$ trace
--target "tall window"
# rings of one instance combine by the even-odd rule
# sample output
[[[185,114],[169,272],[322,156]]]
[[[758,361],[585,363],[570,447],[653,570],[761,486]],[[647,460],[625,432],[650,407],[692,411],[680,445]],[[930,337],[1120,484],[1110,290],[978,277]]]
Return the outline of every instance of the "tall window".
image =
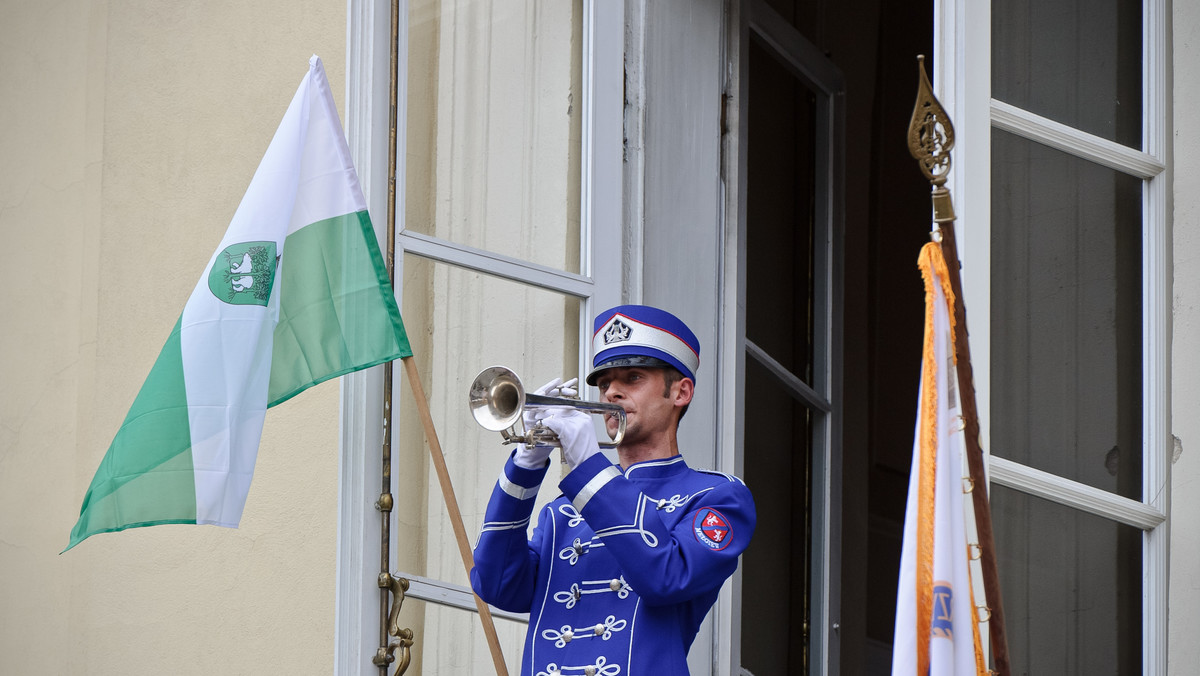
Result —
[[[991,0],[989,16],[969,3],[955,3],[955,10],[990,27],[990,90],[988,97],[990,143],[971,146],[990,155],[990,163],[970,169],[959,185],[989,183],[990,228],[965,221],[966,266],[987,271],[968,279],[986,287],[986,304],[968,304],[969,322],[986,310],[983,354],[988,355],[982,397],[986,402],[992,509],[1013,673],[1160,673],[1165,671],[1165,505],[1161,494],[1166,482],[1166,313],[1169,307],[1162,151],[1164,146],[1164,14],[1159,0]],[[944,82],[983,75],[981,63],[954,52]],[[966,87],[952,88],[961,117],[974,99]],[[960,31],[957,50],[980,44]]]
[[[589,319],[597,304],[617,304],[620,257],[609,250],[620,243],[620,184],[620,100],[596,94],[598,77],[620,82],[620,20],[610,21],[612,12],[586,0],[563,2],[450,3],[411,0],[400,4],[396,286],[417,366],[471,546],[476,540],[488,499],[511,448],[475,423],[466,404],[470,381],[485,367],[502,364],[517,372],[530,390],[554,377],[580,375],[589,346]],[[492,672],[492,658],[478,617],[443,495],[404,370],[397,367],[395,381],[392,572],[412,581],[399,623],[415,632],[411,673],[468,674]],[[518,674],[526,626],[522,616],[497,612],[496,625],[509,672]],[[557,475],[552,469],[538,499],[540,506],[557,495]],[[365,588],[364,603],[378,603],[378,590]],[[387,16],[375,1],[370,3],[375,23]],[[374,141],[371,152],[387,147],[387,135]],[[378,632],[364,620],[361,634]]]
[[[745,365],[742,381],[744,479],[754,489],[758,515],[754,546],[742,558],[740,673],[821,673],[838,665],[828,627],[837,622],[838,594],[827,560],[840,541],[832,515],[841,510],[833,486],[840,481],[841,355],[838,269],[842,253],[843,208],[841,204],[845,81],[837,66],[800,32],[799,27],[764,3],[745,3],[743,106],[746,215],[739,234],[746,283],[739,306],[745,333],[737,337]]]

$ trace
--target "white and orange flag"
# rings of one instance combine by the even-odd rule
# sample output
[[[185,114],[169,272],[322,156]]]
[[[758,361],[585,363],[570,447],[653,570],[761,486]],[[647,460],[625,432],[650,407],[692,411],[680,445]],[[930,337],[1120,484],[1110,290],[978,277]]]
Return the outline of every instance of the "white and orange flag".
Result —
[[[930,242],[921,250],[920,266],[925,283],[926,303],[923,362],[913,455],[907,502],[896,608],[892,676],[987,674],[972,589],[964,511],[964,476],[962,470],[965,444],[954,351],[953,295],[940,245]]]

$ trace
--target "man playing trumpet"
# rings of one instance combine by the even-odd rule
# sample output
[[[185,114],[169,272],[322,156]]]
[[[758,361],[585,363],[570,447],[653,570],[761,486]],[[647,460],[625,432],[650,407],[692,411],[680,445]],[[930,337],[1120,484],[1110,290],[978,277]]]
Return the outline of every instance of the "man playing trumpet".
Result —
[[[700,344],[692,331],[673,314],[648,306],[625,305],[604,312],[595,319],[593,369],[585,380],[598,388],[605,401],[618,404],[626,411],[626,428],[615,466],[600,452],[591,416],[572,407],[529,411],[526,428],[538,421],[557,435],[569,472],[559,483],[562,494],[542,509],[531,538],[525,538],[536,495],[548,468],[552,446],[519,444],[510,456],[489,501],[471,575],[472,588],[486,601],[508,611],[531,613],[521,668],[522,675],[565,674],[624,676],[631,674],[688,674],[686,655],[700,624],[753,535],[756,518],[752,495],[740,479],[720,473],[690,469],[679,452],[676,429],[693,397]],[[573,383],[555,380],[537,391],[550,396],[573,394]],[[615,417],[605,416],[610,437],[618,427]]]

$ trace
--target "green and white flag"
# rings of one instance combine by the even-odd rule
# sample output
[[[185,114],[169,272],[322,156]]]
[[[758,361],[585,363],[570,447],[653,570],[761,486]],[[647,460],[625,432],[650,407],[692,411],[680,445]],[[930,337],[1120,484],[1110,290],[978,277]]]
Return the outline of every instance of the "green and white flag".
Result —
[[[295,95],[228,228],[101,463],[85,498],[67,550],[93,534],[169,522],[238,526],[250,485],[266,410],[329,378],[412,355],[320,59],[312,56],[307,75]]]

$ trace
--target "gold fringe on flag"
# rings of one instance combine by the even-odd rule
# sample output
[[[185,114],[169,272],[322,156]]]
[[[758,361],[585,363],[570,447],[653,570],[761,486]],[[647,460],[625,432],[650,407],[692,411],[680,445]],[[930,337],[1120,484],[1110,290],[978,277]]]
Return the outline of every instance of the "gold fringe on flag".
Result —
[[[937,369],[946,366],[937,362],[935,348],[934,308],[937,301],[934,283],[939,285],[948,306],[948,316],[952,341],[956,341],[957,322],[953,311],[956,296],[950,282],[949,270],[939,243],[929,242],[920,251],[918,263],[924,282],[926,307],[923,349],[922,394],[919,429],[920,459],[918,495],[920,517],[917,523],[916,605],[917,611],[917,674],[927,674],[930,666],[929,646],[933,609],[934,514],[938,443],[938,408]],[[989,674],[984,662],[979,615],[973,611],[971,621],[977,674]],[[970,591],[972,609],[976,608],[973,584]],[[957,365],[957,353],[950,349],[951,357]],[[947,378],[957,378],[957,372],[947,373]]]

